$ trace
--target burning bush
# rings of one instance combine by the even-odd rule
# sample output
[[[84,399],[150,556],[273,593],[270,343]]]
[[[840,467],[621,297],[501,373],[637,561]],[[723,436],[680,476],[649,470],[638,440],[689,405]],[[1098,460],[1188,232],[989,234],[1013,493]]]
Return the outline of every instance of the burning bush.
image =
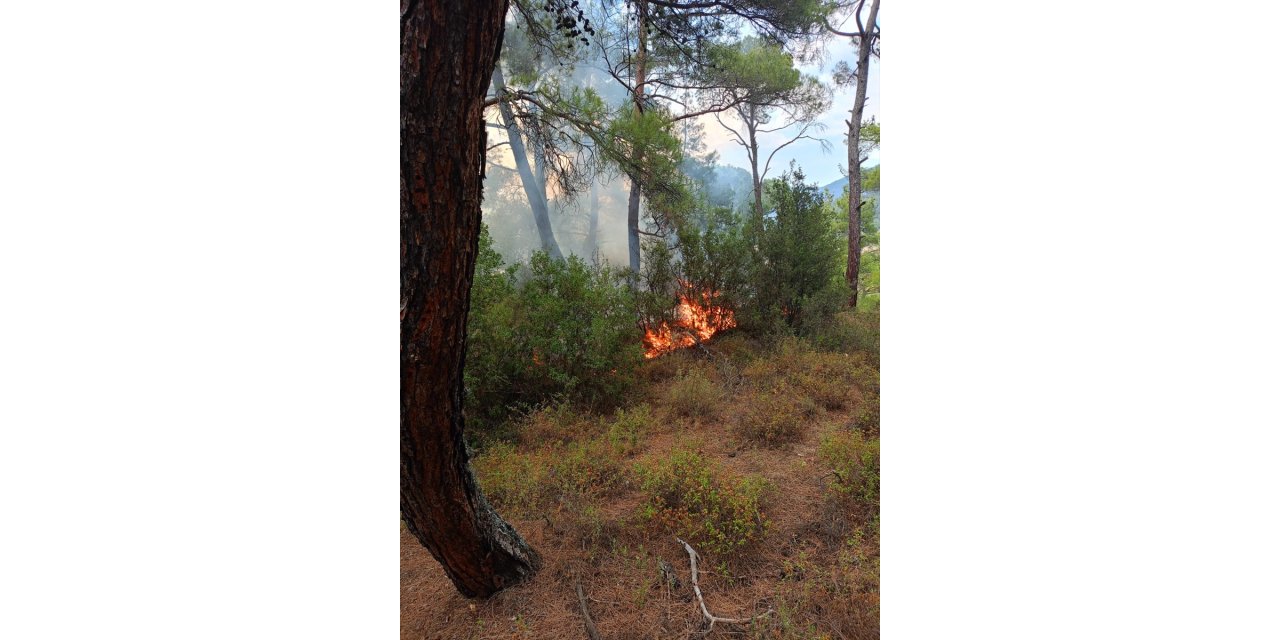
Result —
[[[708,340],[716,333],[737,326],[732,310],[711,304],[716,295],[714,291],[689,291],[689,285],[683,281],[679,284],[687,291],[679,296],[679,302],[672,313],[673,319],[669,322],[663,321],[646,329],[644,335],[645,357],[651,358],[679,348],[692,346],[697,343]]]
[[[737,326],[735,311],[746,296],[746,276],[748,272],[749,256],[739,223],[729,209],[713,209],[682,225],[676,235],[676,247],[670,247],[665,240],[651,240],[646,243],[643,276],[645,291],[642,304],[642,321],[645,327],[645,357],[650,358],[707,340],[717,333]]]

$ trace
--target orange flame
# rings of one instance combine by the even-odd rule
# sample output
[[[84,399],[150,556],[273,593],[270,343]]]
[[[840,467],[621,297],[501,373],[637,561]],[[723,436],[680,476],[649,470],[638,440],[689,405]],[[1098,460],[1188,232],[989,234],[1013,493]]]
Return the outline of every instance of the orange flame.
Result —
[[[709,304],[713,294],[704,292],[698,297],[702,298],[701,303],[688,295],[680,295],[680,301],[675,310],[674,328],[665,322],[656,327],[646,327],[643,340],[646,350],[644,356],[649,359],[680,348],[692,346],[696,343],[707,340],[716,333],[736,326],[736,321],[731,310]]]

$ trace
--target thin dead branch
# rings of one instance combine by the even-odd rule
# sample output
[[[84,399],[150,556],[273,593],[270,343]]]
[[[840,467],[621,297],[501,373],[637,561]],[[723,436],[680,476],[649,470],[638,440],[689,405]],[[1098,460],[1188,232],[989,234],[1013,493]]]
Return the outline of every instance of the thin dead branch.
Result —
[[[589,613],[588,606],[580,582],[576,582],[575,586],[583,616],[587,634],[591,640],[600,640],[600,636]]]
[[[728,624],[742,624],[749,623],[757,618],[769,615],[773,612],[772,608],[761,614],[747,618],[728,618],[716,616],[709,612],[706,605],[698,583],[697,553],[687,542],[676,536],[676,541],[683,545],[689,555],[691,570],[691,580],[694,592],[697,598],[704,616],[711,624],[705,633],[709,634],[716,622],[722,622]]]

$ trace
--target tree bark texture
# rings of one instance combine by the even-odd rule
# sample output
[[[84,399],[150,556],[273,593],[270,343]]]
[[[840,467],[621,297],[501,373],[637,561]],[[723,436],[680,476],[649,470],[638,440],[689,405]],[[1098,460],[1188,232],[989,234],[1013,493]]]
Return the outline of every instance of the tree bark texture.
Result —
[[[849,187],[850,192],[849,205],[848,257],[846,269],[846,278],[851,290],[849,307],[856,307],[858,292],[861,246],[861,208],[862,204],[861,179],[860,131],[866,98],[871,51],[878,32],[876,24],[880,0],[873,0],[864,32],[860,34],[856,78],[856,90],[853,108],[849,122],[848,147]]]
[[[509,103],[502,99],[506,88],[503,74],[500,66],[495,68],[493,81],[499,100],[499,113],[506,131],[522,186],[530,207],[543,250],[556,260],[563,259],[563,255],[555,238],[549,218],[549,209],[546,195],[545,172],[540,169],[536,175],[530,166],[522,135]]]
[[[484,499],[471,472],[463,436],[463,370],[466,323],[478,244],[485,145],[482,103],[501,45],[508,0],[402,0],[401,112],[401,513],[409,531],[430,551],[462,594],[470,597],[487,596],[535,573],[539,557]]]

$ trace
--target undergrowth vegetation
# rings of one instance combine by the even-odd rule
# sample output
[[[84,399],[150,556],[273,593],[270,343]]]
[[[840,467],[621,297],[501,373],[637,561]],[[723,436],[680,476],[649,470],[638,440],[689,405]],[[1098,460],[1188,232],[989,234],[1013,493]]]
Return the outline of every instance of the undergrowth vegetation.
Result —
[[[622,273],[609,267],[537,253],[524,262],[505,267],[486,234],[482,237],[469,325],[465,399],[474,474],[488,500],[521,531],[540,531],[535,541],[559,575],[606,575],[622,590],[608,599],[619,606],[687,608],[687,558],[673,540],[678,536],[697,548],[704,591],[747,590],[727,601],[755,602],[757,613],[769,607],[775,612],[731,632],[757,638],[867,637],[877,628],[879,576],[879,300],[863,297],[858,310],[849,310],[831,201],[793,172],[769,188],[769,215],[751,222],[719,209],[679,232],[676,246],[648,240],[646,269],[633,288]],[[641,338],[645,321],[670,320],[674,302],[692,289],[706,291],[714,303],[737,314],[739,324],[696,346],[645,360]],[[750,259],[756,249],[768,259]]]
[[[486,229],[481,237],[468,330],[469,347],[464,371],[467,415],[476,431],[491,431],[521,408],[528,408],[555,398],[570,398],[578,403],[600,407],[616,406],[635,381],[635,371],[642,361],[641,333],[636,323],[637,301],[618,270],[602,265],[590,265],[574,256],[558,261],[541,252],[534,253],[527,263],[504,268]]]
[[[647,498],[641,510],[642,520],[665,530],[673,531],[712,553],[728,555],[760,537],[767,530],[768,522],[762,513],[761,502],[769,485],[762,477],[750,476],[735,480],[698,453],[687,449],[677,449],[668,458],[638,467],[642,490]]]
[[[823,462],[831,468],[831,475],[835,476],[835,481],[830,485],[836,493],[864,505],[874,507],[878,507],[880,478],[879,471],[879,440],[867,438],[857,431],[839,431],[830,434],[823,438],[819,447],[819,454]]]

